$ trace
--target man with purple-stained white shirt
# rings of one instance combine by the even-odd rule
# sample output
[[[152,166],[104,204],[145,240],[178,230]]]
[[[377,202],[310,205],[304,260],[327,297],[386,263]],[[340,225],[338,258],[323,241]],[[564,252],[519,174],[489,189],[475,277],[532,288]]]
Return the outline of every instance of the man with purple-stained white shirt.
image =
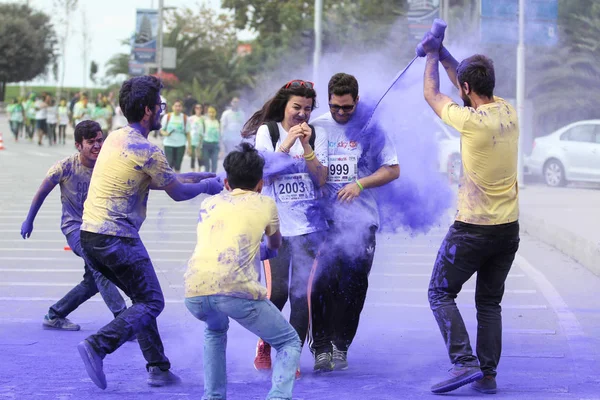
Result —
[[[82,222],[83,206],[86,199],[89,185],[95,163],[103,143],[103,136],[102,131],[98,123],[88,120],[80,123],[76,126],[74,135],[76,148],[78,152],[58,162],[51,167],[33,199],[28,215],[21,228],[21,235],[25,240],[32,235],[34,218],[48,195],[58,184],[61,192],[62,214],[61,229],[70,247],[75,254],[82,258],[82,251],[80,241],[80,227]],[[116,316],[126,309],[126,305],[116,286],[98,272],[91,268],[85,263],[83,280],[50,308],[44,318],[42,326],[46,329],[73,331],[80,331],[80,326],[70,321],[67,316],[78,307],[94,295],[99,292],[112,313]]]
[[[373,109],[368,102],[359,102],[358,83],[354,76],[342,72],[331,77],[328,86],[329,112],[312,121],[313,126],[326,130],[328,139],[328,174],[326,188],[330,200],[326,206],[330,228],[327,243],[321,250],[315,275],[321,278],[314,280],[311,294],[312,314],[312,338],[311,347],[315,355],[314,371],[327,372],[333,370],[344,370],[348,368],[347,352],[357,332],[360,316],[367,294],[369,274],[373,263],[376,244],[376,233],[380,224],[379,211],[375,195],[372,189],[388,184],[399,177],[400,169],[395,147],[389,137],[375,123],[367,130]]]

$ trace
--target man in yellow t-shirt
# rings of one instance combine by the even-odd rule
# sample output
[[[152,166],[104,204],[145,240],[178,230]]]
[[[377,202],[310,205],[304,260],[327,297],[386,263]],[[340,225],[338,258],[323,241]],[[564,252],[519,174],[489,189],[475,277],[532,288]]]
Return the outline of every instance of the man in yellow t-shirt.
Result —
[[[429,302],[447,347],[453,367],[450,371],[450,378],[431,387],[433,393],[445,393],[471,382],[471,388],[484,393],[496,393],[496,371],[501,355],[502,335],[501,302],[507,277],[519,245],[517,162],[519,128],[517,116],[513,107],[503,99],[494,96],[495,74],[492,60],[482,55],[475,55],[464,60],[459,64],[442,44],[442,40],[428,33],[422,43],[427,56],[424,80],[424,95],[427,102],[441,119],[461,133],[461,153],[463,169],[459,185],[457,214],[454,222],[440,247],[429,286]],[[475,297],[478,323],[476,357],[473,353],[465,325],[454,300],[467,280],[477,272]],[[440,60],[450,79],[457,88],[464,103],[463,108],[439,91],[439,66]]]
[[[161,81],[151,75],[131,78],[122,85],[119,97],[120,107],[128,121],[128,125],[111,133],[106,140],[97,159],[84,206],[80,238],[86,264],[106,277],[130,297],[133,304],[95,334],[89,336],[78,345],[78,349],[90,378],[98,387],[105,389],[107,385],[103,369],[103,357],[112,353],[135,334],[147,364],[149,386],[162,386],[178,383],[180,379],[170,371],[170,363],[165,354],[156,319],[164,307],[164,297],[152,263],[138,233],[146,216],[146,206],[150,189],[163,190],[175,201],[189,200],[202,193],[217,194],[223,189],[222,182],[212,174],[193,173],[177,174],[170,168],[163,152],[148,140],[149,131],[161,129],[160,117],[166,106],[160,99]]]
[[[250,144],[243,143],[240,150],[234,150],[225,157],[224,166],[227,176],[225,183],[228,192],[204,200],[201,206],[197,233],[198,241],[185,274],[185,303],[190,312],[198,319],[205,322],[204,371],[204,398],[226,398],[226,345],[230,317],[274,347],[278,352],[272,375],[272,387],[267,398],[291,399],[295,375],[301,351],[301,344],[298,334],[273,303],[267,297],[267,289],[259,283],[260,260],[275,257],[282,240],[279,228],[279,218],[275,201],[270,197],[261,195],[264,160]],[[267,237],[265,243],[260,244],[264,233]]]

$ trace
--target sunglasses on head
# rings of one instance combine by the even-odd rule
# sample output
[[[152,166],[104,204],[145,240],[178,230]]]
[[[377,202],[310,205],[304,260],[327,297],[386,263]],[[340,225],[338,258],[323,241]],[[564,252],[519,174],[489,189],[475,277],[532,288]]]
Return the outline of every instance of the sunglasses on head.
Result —
[[[329,106],[331,111],[338,112],[340,111],[340,109],[344,111],[346,113],[351,112],[355,107],[355,105],[344,105],[342,106],[330,103]]]
[[[285,89],[299,87],[303,87],[311,89],[315,88],[314,87],[314,83],[312,82],[300,80],[292,80],[285,85]]]

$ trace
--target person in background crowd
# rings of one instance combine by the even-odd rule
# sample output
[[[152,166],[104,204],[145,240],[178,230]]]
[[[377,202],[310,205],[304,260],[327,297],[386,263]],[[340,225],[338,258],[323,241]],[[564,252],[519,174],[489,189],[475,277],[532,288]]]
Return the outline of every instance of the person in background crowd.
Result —
[[[241,142],[241,131],[245,121],[245,114],[239,107],[239,103],[240,101],[238,97],[234,97],[231,101],[231,108],[224,111],[221,117],[221,126],[223,150],[226,155],[236,146]]]
[[[196,171],[196,160],[198,164],[198,169],[202,169],[202,148],[204,136],[204,120],[201,103],[194,106],[194,115],[189,118],[189,122],[191,126],[191,147],[188,148],[188,154],[191,158],[191,167],[192,171]]]
[[[218,160],[219,156],[221,135],[220,128],[220,124],[217,118],[217,109],[211,106],[208,109],[208,114],[204,121],[205,127],[205,131],[203,145],[203,158],[206,171],[216,173],[218,166]]]
[[[19,136],[22,129],[25,118],[25,112],[23,106],[20,101],[16,98],[14,98],[11,105],[10,103],[7,107],[7,112],[9,116],[10,126],[12,132],[16,143],[18,141]]]
[[[69,122],[69,110],[65,99],[61,99],[57,112],[58,112],[58,142],[66,145],[66,129]]]
[[[191,136],[190,138],[191,125],[186,115],[182,113],[183,106],[182,101],[178,100],[173,103],[172,112],[163,116],[161,123],[162,127],[161,134],[164,137],[163,142],[163,148],[169,164],[178,174],[181,170],[181,166],[186,147],[191,148]]]
[[[58,121],[58,109],[55,99],[48,96],[47,119],[47,132],[49,145],[56,145],[57,141],[56,133],[56,129]]]

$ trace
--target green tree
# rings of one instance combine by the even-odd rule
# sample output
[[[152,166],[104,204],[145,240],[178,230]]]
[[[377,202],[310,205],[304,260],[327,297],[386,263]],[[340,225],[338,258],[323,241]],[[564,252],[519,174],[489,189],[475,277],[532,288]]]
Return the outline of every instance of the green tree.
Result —
[[[30,80],[46,72],[56,61],[55,47],[56,43],[56,36],[48,15],[34,10],[26,5],[12,4],[0,4],[0,101],[4,100],[6,83]]]
[[[600,34],[600,5],[597,1],[583,0],[576,2],[560,0],[558,21],[560,40],[559,46],[529,55],[527,62],[528,70],[536,72],[528,74],[528,97],[533,101],[535,109],[534,122],[537,129],[536,136],[544,135],[566,124],[583,119],[597,118],[598,114],[597,110],[600,103],[600,93],[594,89],[600,81],[600,46],[597,39]]]
[[[269,0],[223,0],[222,6],[234,11],[235,24],[238,29],[248,29],[257,33],[257,42],[277,55],[277,59],[282,54],[296,53],[300,50],[312,53],[312,36],[314,13],[314,1],[305,2],[290,0],[273,1]],[[323,47],[336,49],[349,44],[356,48],[371,48],[375,45],[380,47],[387,38],[394,23],[406,14],[407,0],[341,0],[333,2],[324,2],[323,25]]]
[[[126,53],[117,53],[110,58],[105,64],[105,78],[111,78],[114,80],[123,79],[129,72],[129,66],[130,54]]]
[[[94,61],[92,60],[90,64],[90,68],[89,75],[90,80],[95,84],[96,84],[97,78],[98,68],[98,64]]]
[[[175,69],[171,71],[178,77],[181,83],[173,95],[180,97],[187,92],[193,93],[200,102],[213,104],[222,109],[229,101],[231,95],[238,92],[244,87],[253,86],[254,82],[253,72],[258,69],[250,66],[252,58],[247,57],[239,57],[236,53],[238,45],[237,32],[232,18],[228,15],[217,11],[203,3],[196,9],[178,9],[167,13],[165,17],[166,27],[164,38],[164,46],[177,48],[177,64]]]

